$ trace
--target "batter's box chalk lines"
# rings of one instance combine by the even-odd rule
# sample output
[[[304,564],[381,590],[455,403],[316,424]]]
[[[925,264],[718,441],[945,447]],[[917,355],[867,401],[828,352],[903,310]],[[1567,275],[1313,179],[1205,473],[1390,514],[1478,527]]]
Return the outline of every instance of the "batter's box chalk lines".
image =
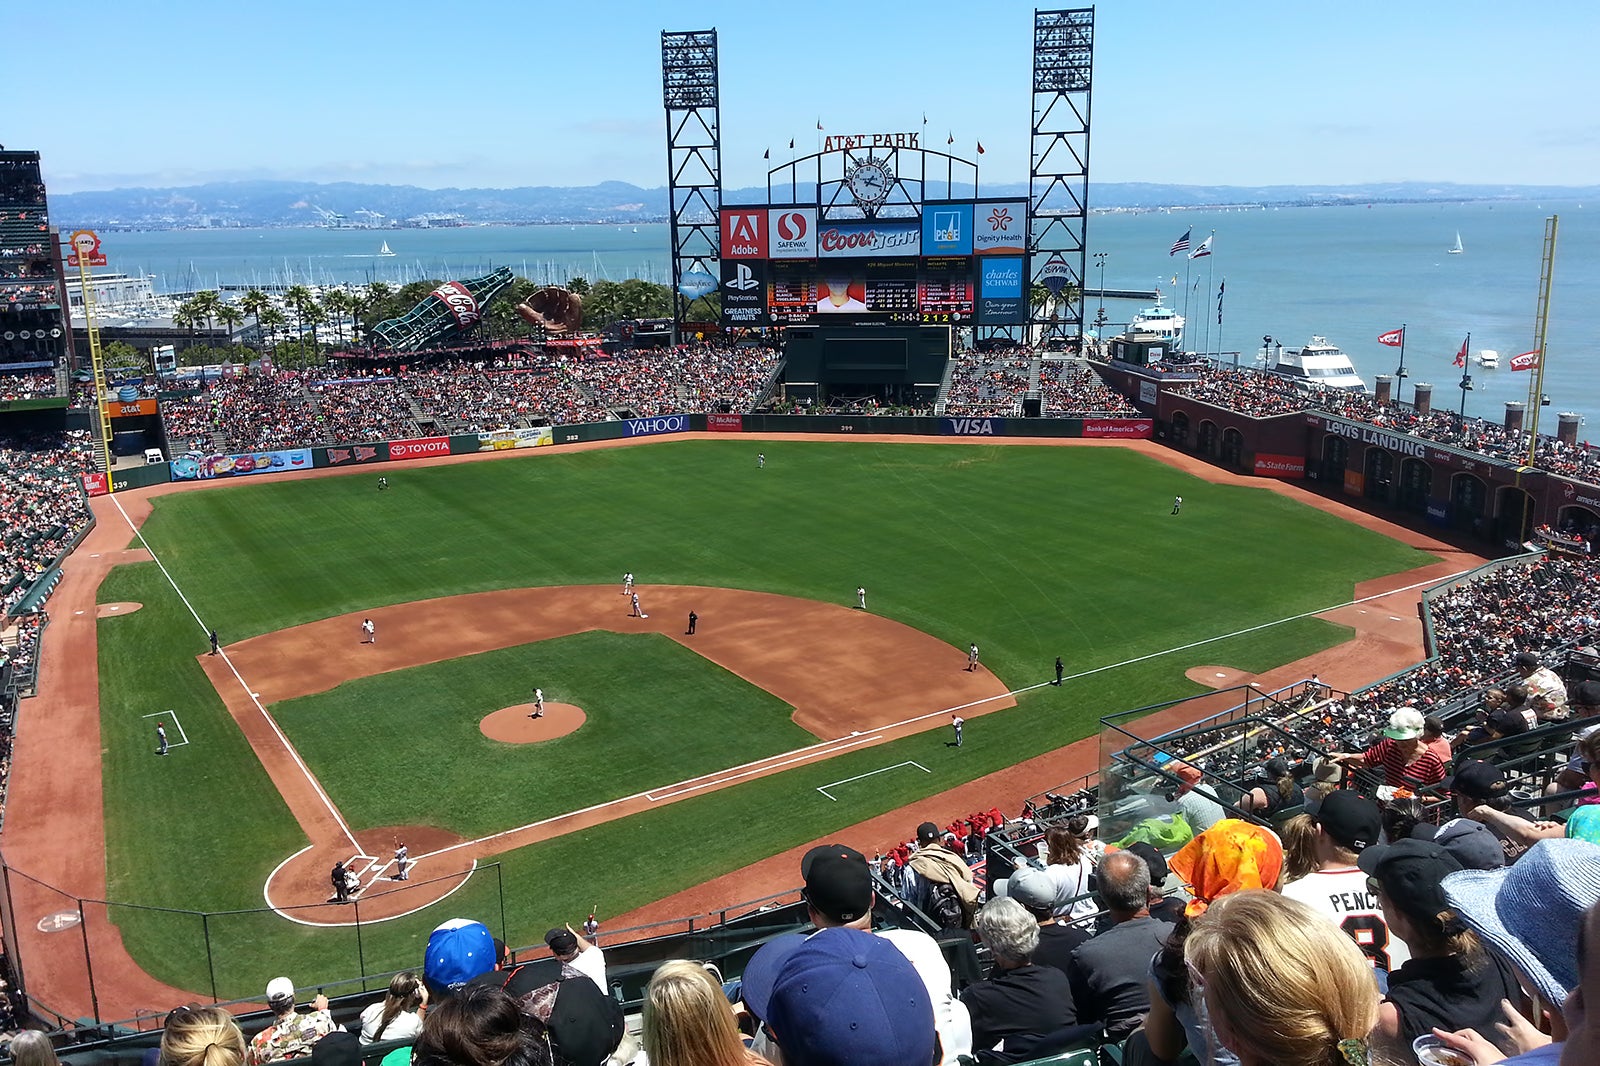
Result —
[[[174,711],[169,710],[164,712],[158,712],[142,715],[143,719],[158,718],[171,721],[180,738],[177,742],[169,742],[168,748],[188,745],[190,743],[178,717]]]
[[[926,773],[932,773],[929,769],[914,761],[906,761],[841,780],[832,782],[825,786],[820,786],[816,789],[831,801],[838,802],[837,798],[826,790],[879,774],[908,766],[916,767]]]

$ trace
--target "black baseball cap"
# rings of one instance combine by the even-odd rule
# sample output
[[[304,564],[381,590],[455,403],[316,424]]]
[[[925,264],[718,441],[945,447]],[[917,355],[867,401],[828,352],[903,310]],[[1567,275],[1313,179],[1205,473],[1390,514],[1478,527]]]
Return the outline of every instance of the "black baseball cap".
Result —
[[[1525,716],[1520,711],[1509,708],[1501,708],[1489,714],[1486,720],[1487,724],[1500,736],[1516,736],[1528,731],[1528,724]]]
[[[1144,861],[1149,868],[1151,885],[1159,888],[1169,876],[1169,867],[1167,861],[1158,849],[1148,842],[1141,841],[1127,845],[1126,851]]]
[[[1587,680],[1581,682],[1574,687],[1569,698],[1569,704],[1591,707],[1600,706],[1600,681]]]
[[[1490,800],[1503,796],[1508,790],[1509,786],[1504,774],[1499,767],[1485,760],[1469,760],[1457,766],[1454,774],[1441,782],[1441,786],[1445,791],[1458,792],[1478,801]]]
[[[804,897],[817,912],[833,920],[846,923],[858,920],[871,910],[873,894],[870,870],[864,854],[841,844],[825,844],[809,850],[801,861],[801,873],[805,882]]]
[[[552,928],[547,933],[544,939],[548,947],[557,955],[567,955],[577,950],[578,946],[576,935],[569,930],[564,928]]]
[[[1378,841],[1381,831],[1381,813],[1376,803],[1347,789],[1332,792],[1324,798],[1315,819],[1316,824],[1335,842],[1356,852],[1361,852]]]
[[[1540,666],[1540,662],[1538,656],[1530,652],[1524,651],[1517,653],[1514,657],[1513,661],[1516,667],[1534,669]]]
[[[932,822],[924,822],[917,828],[917,837],[919,844],[925,845],[937,842],[940,838],[940,828]]]
[[[1450,851],[1435,842],[1411,838],[1404,838],[1391,844],[1368,847],[1357,857],[1360,869],[1380,882],[1387,896],[1405,912],[1419,917],[1436,915],[1448,907],[1441,885],[1443,878],[1464,868]]]

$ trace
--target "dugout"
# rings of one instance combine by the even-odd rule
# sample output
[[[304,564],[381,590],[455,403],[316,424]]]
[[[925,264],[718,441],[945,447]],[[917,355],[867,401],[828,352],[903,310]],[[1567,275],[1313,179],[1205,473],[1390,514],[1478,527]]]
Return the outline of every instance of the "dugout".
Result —
[[[952,337],[949,326],[880,325],[800,326],[788,328],[784,340],[784,387],[790,400],[808,399],[819,406],[825,406],[833,399],[859,399],[871,397],[886,405],[925,406],[933,402],[943,382],[951,356]]]

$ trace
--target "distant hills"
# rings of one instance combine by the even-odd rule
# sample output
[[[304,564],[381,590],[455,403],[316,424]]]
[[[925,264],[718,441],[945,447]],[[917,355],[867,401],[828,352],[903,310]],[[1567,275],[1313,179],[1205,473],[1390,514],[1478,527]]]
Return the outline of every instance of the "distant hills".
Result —
[[[665,221],[669,209],[666,187],[642,188],[622,181],[579,187],[534,186],[503,189],[429,189],[412,186],[276,181],[240,181],[171,188],[134,188],[50,194],[51,218],[63,228],[148,229],[211,227],[282,227],[332,224],[365,225],[601,223]],[[1090,204],[1094,210],[1131,210],[1253,204],[1300,205],[1387,202],[1600,199],[1600,186],[1472,185],[1416,181],[1335,186],[1250,186],[1105,183],[1091,185]],[[763,202],[765,188],[726,189],[725,203]],[[1026,195],[1026,182],[984,185],[983,195]]]

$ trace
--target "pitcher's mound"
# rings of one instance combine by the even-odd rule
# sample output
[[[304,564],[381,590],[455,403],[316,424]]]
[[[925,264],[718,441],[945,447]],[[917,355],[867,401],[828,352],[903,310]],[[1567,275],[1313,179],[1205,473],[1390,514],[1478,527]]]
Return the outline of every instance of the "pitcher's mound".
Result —
[[[117,602],[115,603],[105,603],[97,605],[96,618],[114,617],[133,613],[141,609],[142,604],[135,602]]]
[[[1252,680],[1257,675],[1235,668],[1216,665],[1204,665],[1191,668],[1185,672],[1188,679],[1215,689],[1227,688],[1245,684]]]
[[[491,713],[480,721],[480,730],[487,738],[506,743],[521,744],[543,742],[570,734],[582,726],[586,719],[585,713],[578,706],[546,700],[544,704],[544,713],[538,718],[531,717],[535,709],[532,703],[514,705]]]

